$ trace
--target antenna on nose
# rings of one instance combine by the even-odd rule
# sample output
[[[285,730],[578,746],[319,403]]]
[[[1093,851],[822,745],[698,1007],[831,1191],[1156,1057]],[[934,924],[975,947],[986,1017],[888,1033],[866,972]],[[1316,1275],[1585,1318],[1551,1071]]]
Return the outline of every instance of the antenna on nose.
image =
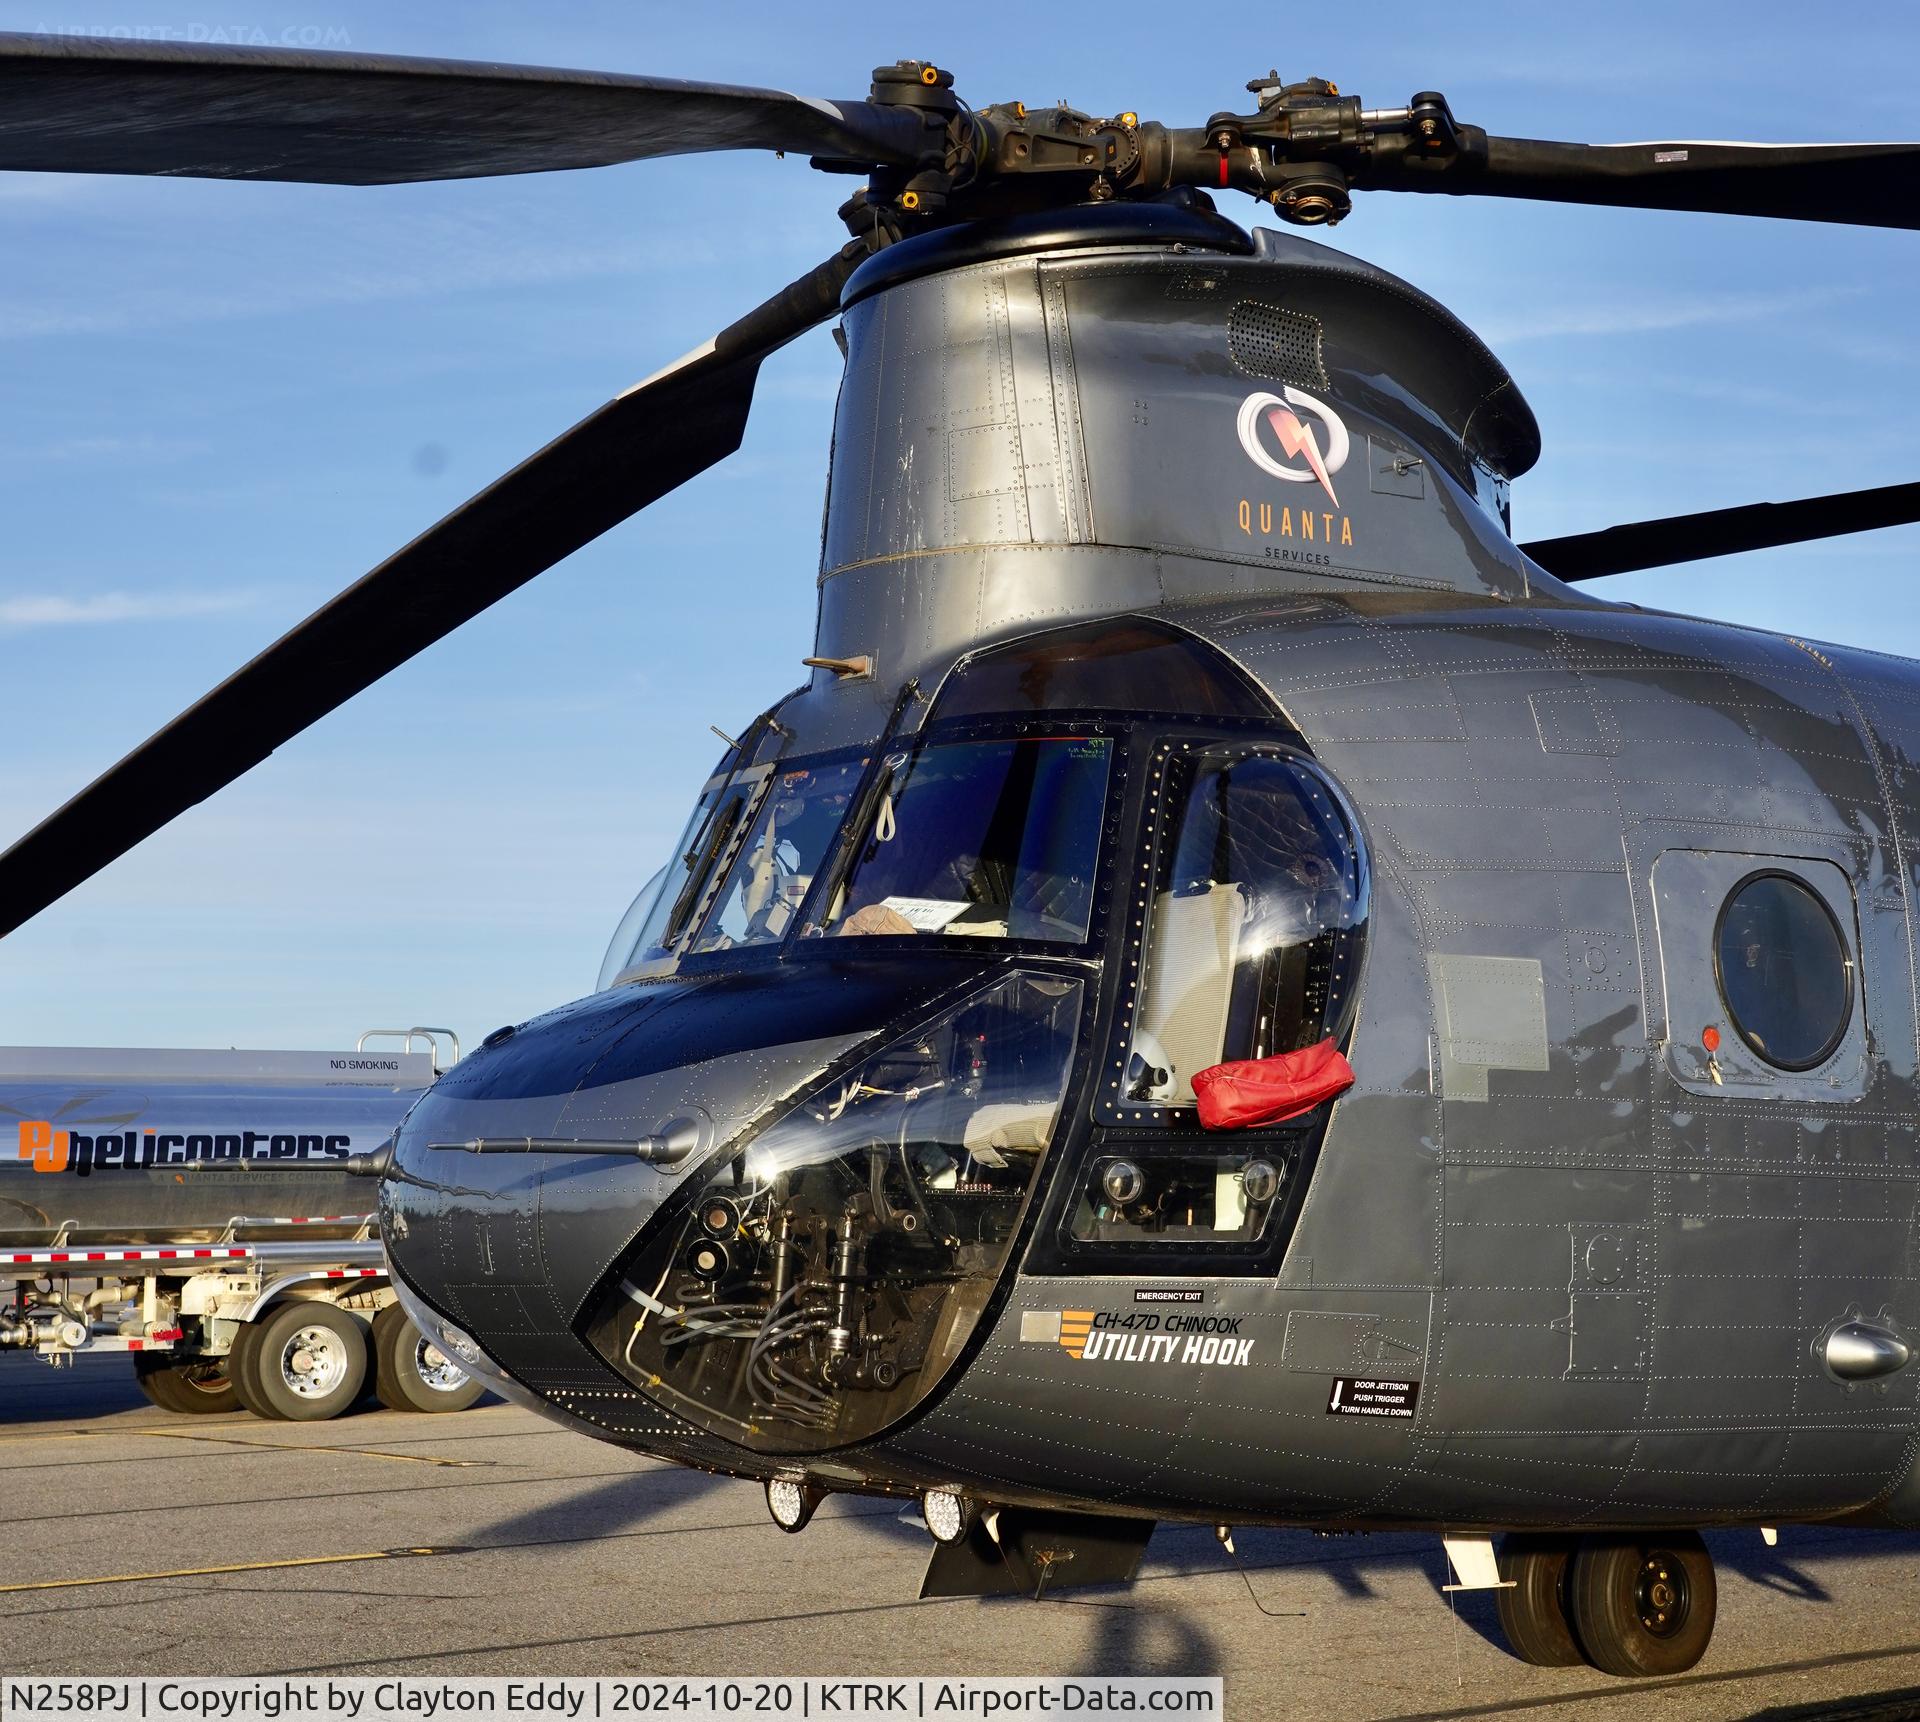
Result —
[[[589,1140],[525,1137],[481,1137],[459,1142],[428,1143],[429,1150],[466,1152],[476,1154],[558,1153],[626,1157],[661,1165],[674,1165],[687,1157],[698,1145],[700,1134],[696,1121],[678,1118],[665,1126],[660,1134],[627,1141]]]

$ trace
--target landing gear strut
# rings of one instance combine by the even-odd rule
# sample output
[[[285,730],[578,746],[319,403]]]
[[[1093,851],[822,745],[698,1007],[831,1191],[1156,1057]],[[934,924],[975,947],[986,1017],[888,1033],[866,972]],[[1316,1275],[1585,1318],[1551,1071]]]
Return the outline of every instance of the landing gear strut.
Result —
[[[1717,1609],[1713,1562],[1698,1534],[1686,1530],[1644,1535],[1574,1537],[1518,1534],[1505,1538],[1500,1553],[1501,1576],[1512,1584],[1496,1594],[1502,1630],[1515,1655],[1535,1665],[1562,1666],[1584,1661],[1607,1673],[1629,1677],[1677,1674],[1695,1665],[1707,1650]]]

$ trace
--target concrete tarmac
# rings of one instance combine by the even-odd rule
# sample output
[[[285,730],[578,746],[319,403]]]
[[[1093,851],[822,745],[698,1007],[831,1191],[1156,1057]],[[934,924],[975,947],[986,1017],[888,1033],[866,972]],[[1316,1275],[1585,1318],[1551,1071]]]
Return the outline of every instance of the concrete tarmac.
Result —
[[[1134,1586],[1027,1599],[915,1601],[931,1542],[895,1505],[830,1499],[804,1534],[789,1538],[767,1521],[760,1489],[636,1458],[494,1401],[440,1418],[367,1410],[324,1425],[165,1415],[143,1400],[125,1358],[97,1357],[58,1373],[26,1357],[0,1358],[0,1598],[7,1627],[0,1672],[12,1675],[816,1675],[1222,1673],[1232,1722],[1301,1718],[1704,1718],[1920,1716],[1920,1537],[1786,1527],[1773,1550],[1754,1532],[1716,1534],[1720,1621],[1706,1661],[1679,1679],[1632,1684],[1583,1669],[1530,1669],[1501,1649],[1486,1593],[1447,1597],[1437,1538],[1241,1531],[1237,1570],[1205,1528],[1162,1527]]]

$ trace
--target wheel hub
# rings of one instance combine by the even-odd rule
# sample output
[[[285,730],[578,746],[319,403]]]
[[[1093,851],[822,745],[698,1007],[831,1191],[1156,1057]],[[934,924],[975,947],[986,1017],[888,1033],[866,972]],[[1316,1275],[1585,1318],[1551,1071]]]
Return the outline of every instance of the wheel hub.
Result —
[[[1665,1551],[1654,1551],[1642,1563],[1636,1581],[1635,1608],[1642,1629],[1656,1638],[1670,1638],[1684,1626],[1689,1609],[1688,1585],[1685,1572],[1679,1561]]]
[[[413,1357],[414,1368],[426,1387],[443,1392],[455,1392],[464,1387],[469,1379],[467,1373],[430,1341],[422,1337],[416,1341]]]
[[[303,1398],[316,1399],[333,1392],[345,1378],[348,1370],[348,1356],[337,1335],[318,1325],[296,1330],[282,1352],[281,1373],[288,1388]]]

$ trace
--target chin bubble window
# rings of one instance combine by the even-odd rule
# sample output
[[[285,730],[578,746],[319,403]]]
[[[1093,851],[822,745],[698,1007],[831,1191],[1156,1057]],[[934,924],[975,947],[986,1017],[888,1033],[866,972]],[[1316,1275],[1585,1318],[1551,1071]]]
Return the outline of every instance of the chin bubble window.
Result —
[[[1853,1009],[1853,964],[1846,938],[1828,905],[1806,882],[1781,870],[1752,874],[1735,888],[1722,909],[1716,931],[1715,952],[1720,990],[1733,1026],[1750,1049],[1769,1064],[1788,1071],[1809,1070],[1827,1060],[1844,1038]]]
[[[1088,936],[1113,743],[1105,736],[1055,736],[935,742],[886,762],[879,793],[821,929],[827,936],[928,935],[1081,944]]]
[[[1162,815],[1145,903],[1144,973],[1122,1002],[1127,1019],[1120,1057],[1103,1088],[1103,1111],[1113,1122],[1193,1121],[1195,1074],[1225,1063],[1295,1052],[1344,1035],[1354,1006],[1368,907],[1367,873],[1359,837],[1327,780],[1306,760],[1281,751],[1181,747],[1164,749],[1154,764],[1164,783]]]
[[[1263,1239],[1269,1219],[1278,1211],[1291,1169],[1288,1157],[1279,1151],[1224,1153],[1169,1153],[1156,1142],[1133,1154],[1124,1150],[1096,1155],[1088,1164],[1069,1226],[1070,1236],[1079,1243],[1250,1244]]]
[[[587,1326],[588,1341],[639,1389],[703,1428],[761,1451],[811,1452],[870,1437],[907,1412],[959,1357],[993,1290],[1055,1134],[1081,1016],[1082,983],[1077,979],[1017,970],[828,1080],[759,1135],[721,1156],[649,1230]]]

